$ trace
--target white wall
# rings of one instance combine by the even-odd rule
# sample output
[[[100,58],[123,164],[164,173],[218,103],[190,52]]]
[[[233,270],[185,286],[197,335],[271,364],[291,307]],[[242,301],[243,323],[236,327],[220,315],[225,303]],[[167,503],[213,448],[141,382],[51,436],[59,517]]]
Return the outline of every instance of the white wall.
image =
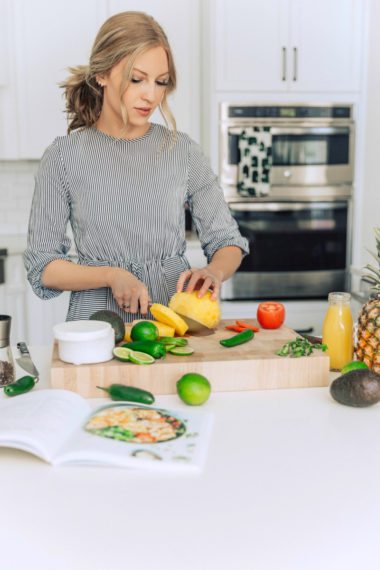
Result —
[[[370,0],[370,10],[368,26],[368,62],[366,76],[366,87],[363,102],[366,110],[364,120],[363,158],[361,180],[362,190],[360,203],[356,204],[357,210],[361,213],[358,222],[359,229],[358,238],[359,246],[357,258],[361,267],[372,259],[366,249],[376,250],[373,228],[380,227],[380,35],[379,31],[380,13],[380,0]]]

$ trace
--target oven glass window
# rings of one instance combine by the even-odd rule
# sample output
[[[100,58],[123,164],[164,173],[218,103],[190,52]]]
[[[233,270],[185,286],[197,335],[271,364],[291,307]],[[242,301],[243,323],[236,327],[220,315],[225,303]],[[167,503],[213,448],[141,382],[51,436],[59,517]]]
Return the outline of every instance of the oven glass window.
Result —
[[[349,133],[347,129],[347,133],[327,134],[307,134],[303,135],[295,134],[290,134],[272,135],[273,166],[280,166],[324,165],[347,165],[349,161]]]
[[[244,258],[238,271],[243,272],[294,271],[346,269],[347,229],[347,205],[336,208],[304,208],[300,210],[293,209],[276,211],[233,211],[233,215],[237,222],[242,235],[248,239],[251,253]]]

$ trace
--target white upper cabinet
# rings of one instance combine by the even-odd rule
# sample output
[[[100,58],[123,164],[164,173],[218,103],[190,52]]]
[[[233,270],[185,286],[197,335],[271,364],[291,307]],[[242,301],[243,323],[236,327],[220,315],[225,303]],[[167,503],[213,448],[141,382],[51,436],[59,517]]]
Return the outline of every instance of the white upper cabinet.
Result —
[[[286,51],[289,41],[289,0],[211,0],[210,27],[215,38],[215,47],[211,64],[215,71],[217,90],[224,91],[255,90],[278,91],[286,90]]]
[[[13,47],[16,70],[16,126],[18,130],[18,149],[17,158],[40,158],[46,148],[57,136],[66,134],[67,126],[63,93],[58,84],[68,76],[67,67],[87,64],[95,35],[99,27],[107,16],[105,0],[87,0],[60,2],[49,0],[15,0],[11,3],[15,34]]]
[[[289,73],[290,89],[300,91],[329,92],[338,91],[343,92],[356,91],[360,90],[362,47],[364,31],[364,18],[365,0],[291,0],[291,30],[289,58]]]
[[[365,0],[264,0],[210,0],[210,11],[209,18],[213,28],[211,65],[215,68],[215,87],[217,91],[268,91],[283,92],[289,91],[306,92],[354,92],[360,89],[360,79]]]

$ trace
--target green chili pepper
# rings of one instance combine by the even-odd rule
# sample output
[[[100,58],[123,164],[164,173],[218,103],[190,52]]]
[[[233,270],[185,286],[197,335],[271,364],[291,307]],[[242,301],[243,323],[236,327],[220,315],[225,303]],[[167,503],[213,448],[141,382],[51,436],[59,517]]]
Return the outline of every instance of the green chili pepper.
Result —
[[[35,386],[36,380],[33,376],[23,376],[13,383],[8,385],[4,387],[4,392],[7,396],[11,397],[15,396],[20,395],[29,391]]]
[[[164,345],[157,341],[132,341],[134,342],[125,343],[121,346],[132,350],[142,352],[148,354],[156,359],[164,358],[166,355],[166,351]]]
[[[308,356],[312,353],[314,349],[325,351],[327,350],[327,345],[320,343],[316,343],[312,344],[306,338],[297,337],[296,339],[285,344],[276,352],[277,355],[282,356],[289,356],[295,358],[304,356]]]
[[[251,329],[247,329],[242,332],[237,334],[230,338],[221,340],[219,341],[222,346],[227,347],[234,347],[247,342],[252,339],[253,339],[254,335],[254,333]]]
[[[149,405],[154,403],[155,399],[152,393],[142,389],[122,384],[115,383],[106,388],[97,386],[97,388],[101,389],[108,393],[111,399],[115,401],[128,401],[140,403]]]

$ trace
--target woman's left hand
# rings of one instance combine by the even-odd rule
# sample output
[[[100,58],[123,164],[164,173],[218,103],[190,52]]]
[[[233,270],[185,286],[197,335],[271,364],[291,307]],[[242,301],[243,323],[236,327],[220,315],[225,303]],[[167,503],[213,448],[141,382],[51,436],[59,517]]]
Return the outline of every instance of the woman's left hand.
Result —
[[[189,280],[185,291],[190,293],[195,290],[199,289],[198,297],[203,297],[210,288],[212,291],[211,299],[216,300],[219,296],[223,276],[221,271],[213,271],[207,266],[203,268],[192,268],[181,273],[177,283],[177,292],[182,292],[185,282]]]

